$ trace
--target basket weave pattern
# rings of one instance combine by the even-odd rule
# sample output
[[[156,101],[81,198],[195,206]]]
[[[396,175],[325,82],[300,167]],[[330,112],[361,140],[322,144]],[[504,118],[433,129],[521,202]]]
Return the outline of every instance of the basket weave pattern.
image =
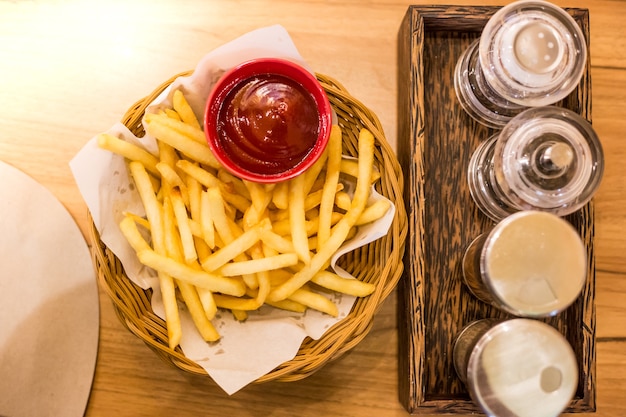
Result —
[[[401,276],[403,268],[402,260],[407,232],[407,217],[402,197],[403,179],[400,166],[384,135],[379,119],[360,102],[351,97],[344,87],[330,77],[316,74],[338,116],[338,122],[343,131],[343,154],[356,156],[359,131],[363,128],[370,130],[375,138],[375,163],[381,171],[381,178],[377,186],[378,191],[392,201],[396,207],[396,214],[388,234],[382,238],[343,256],[340,262],[342,267],[359,279],[377,284],[375,292],[367,297],[358,299],[349,315],[327,331],[319,340],[305,339],[296,356],[254,382],[260,383],[274,380],[291,381],[302,379],[316,371],[329,361],[337,358],[357,345],[368,333],[372,325],[373,316],[387,296],[392,292]],[[206,371],[194,362],[187,358],[178,346],[175,350],[169,349],[165,322],[152,311],[150,300],[152,295],[152,290],[144,290],[134,284],[125,274],[120,261],[101,241],[93,221],[90,230],[92,240],[91,253],[100,286],[110,297],[117,315],[124,326],[143,341],[165,361],[180,369],[195,374],[207,376]],[[160,86],[150,95],[138,101],[127,112],[121,122],[134,134],[139,137],[144,135],[141,120],[148,105],[179,76],[189,75],[184,73],[171,78]]]

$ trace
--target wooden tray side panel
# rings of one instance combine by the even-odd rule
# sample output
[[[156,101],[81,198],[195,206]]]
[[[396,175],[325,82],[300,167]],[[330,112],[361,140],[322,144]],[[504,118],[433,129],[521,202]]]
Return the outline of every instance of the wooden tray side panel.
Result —
[[[420,84],[423,74],[422,54],[417,52],[423,48],[423,21],[410,10],[405,16],[398,35],[398,55],[401,60],[398,66],[398,91],[407,93],[398,95],[398,157],[405,170],[405,200],[412,203],[406,204],[409,231],[404,260],[406,271],[398,286],[398,316],[399,338],[402,342],[398,346],[399,369],[404,371],[400,373],[399,390],[400,400],[408,411],[412,412],[423,402],[424,396],[420,384],[416,383],[423,373],[425,353],[421,342],[424,337],[423,317],[421,311],[423,300],[423,288],[415,278],[424,276],[424,258],[422,245],[424,241],[424,207],[423,172],[424,162],[423,158],[424,122],[423,90]],[[402,296],[410,293],[411,297]]]
[[[405,175],[405,198],[409,216],[410,237],[405,254],[405,274],[399,288],[399,338],[400,400],[410,413],[473,413],[481,411],[470,399],[465,387],[457,377],[452,364],[452,349],[455,337],[467,323],[486,317],[509,318],[506,314],[475,299],[462,284],[461,261],[465,249],[473,239],[494,225],[477,208],[473,202],[467,185],[466,170],[471,154],[478,144],[496,132],[473,121],[458,104],[452,83],[454,67],[459,56],[480,33],[484,25],[497,7],[411,6],[405,16],[398,35],[399,61],[398,80],[399,120],[398,153]],[[567,412],[587,412],[595,410],[595,336],[593,232],[593,208],[591,204],[568,218],[581,234],[588,248],[589,270],[587,285],[574,305],[558,316],[545,320],[564,334],[575,350],[580,366],[579,388]],[[589,67],[578,88],[560,104],[575,111],[591,120]],[[588,39],[588,12],[571,8],[571,13],[582,27]]]

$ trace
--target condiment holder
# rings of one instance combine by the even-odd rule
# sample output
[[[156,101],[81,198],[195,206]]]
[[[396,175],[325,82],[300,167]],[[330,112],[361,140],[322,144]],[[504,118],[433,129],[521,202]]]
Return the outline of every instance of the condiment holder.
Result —
[[[212,89],[207,100],[204,122],[205,134],[210,148],[218,161],[233,174],[243,179],[260,183],[275,183],[290,179],[302,173],[314,164],[324,152],[329,139],[332,122],[332,111],[328,97],[313,73],[292,61],[279,58],[258,58],[241,63],[223,74]]]
[[[481,407],[488,416],[509,417],[552,417],[561,414],[573,398],[578,382],[578,369],[575,355],[571,346],[565,338],[552,326],[536,320],[518,318],[500,322],[488,319],[476,321],[466,326],[455,340],[453,352],[455,369],[460,379],[465,383],[474,402]]]
[[[554,106],[547,106],[528,109],[511,119],[503,129],[479,145],[472,155],[468,168],[468,183],[473,200],[483,213],[496,222],[517,211],[524,210],[540,210],[563,216],[578,210],[592,198],[599,186],[604,170],[603,150],[597,135],[589,122],[570,110]]]
[[[548,2],[537,0],[522,0],[510,4],[497,11],[486,24],[480,38],[472,43],[458,60],[454,75],[454,85],[459,102],[468,114],[478,122],[493,128],[501,128],[513,117],[528,107],[544,106],[554,104],[565,97],[577,87],[586,66],[587,54],[586,42],[581,30],[572,17],[561,8]]]
[[[473,200],[467,183],[458,183],[459,178],[466,178],[471,153],[495,132],[472,120],[460,106],[454,92],[448,88],[459,60],[471,42],[485,33],[485,24],[502,8],[487,6],[466,7],[452,6],[413,6],[405,16],[401,34],[401,74],[408,80],[399,86],[402,99],[401,137],[407,138],[401,153],[410,182],[408,201],[414,209],[410,217],[412,229],[422,237],[409,248],[417,256],[405,265],[408,275],[403,288],[402,309],[408,328],[401,333],[404,348],[400,353],[409,356],[401,362],[401,397],[410,413],[464,414],[484,412],[490,415],[508,415],[496,407],[488,410],[465,395],[470,390],[463,385],[461,376],[450,375],[455,338],[463,327],[475,319],[498,318],[488,326],[512,315],[475,296],[465,288],[461,273],[462,255],[472,240],[484,231],[488,232],[511,215],[524,210],[562,216],[532,207],[516,207],[495,219],[481,213]],[[576,371],[579,380],[574,394],[562,400],[567,412],[593,412],[596,406],[593,373],[595,359],[593,289],[594,276],[593,263],[593,204],[583,204],[579,210],[563,219],[570,223],[584,242],[585,254],[584,285],[570,306],[541,321],[549,323],[573,346],[578,364]],[[583,78],[576,81],[574,90],[556,104],[574,111],[591,121],[589,60],[585,59]],[[546,152],[543,162],[561,166],[571,162],[572,154],[560,144]],[[588,10],[570,7],[567,11],[584,33],[583,45],[589,38]],[[533,107],[508,102],[518,108],[501,124],[488,127],[502,129],[516,114]],[[482,180],[495,181],[493,168],[486,161]],[[541,402],[527,395],[523,400],[531,406]],[[488,392],[490,381],[478,380],[478,384]],[[478,95],[483,92],[476,83],[469,93]],[[542,346],[531,344],[536,354],[542,354]],[[504,365],[498,372],[513,372],[517,371]],[[479,252],[482,247],[479,243],[475,249]],[[551,415],[560,414],[560,408]]]
[[[479,236],[471,243],[464,254],[462,266],[464,283],[475,297],[504,311],[520,317],[544,317],[556,315],[574,302],[579,295],[586,280],[587,265],[585,246],[577,232],[567,221],[553,214],[537,211],[522,211],[508,217],[493,227],[490,231]]]

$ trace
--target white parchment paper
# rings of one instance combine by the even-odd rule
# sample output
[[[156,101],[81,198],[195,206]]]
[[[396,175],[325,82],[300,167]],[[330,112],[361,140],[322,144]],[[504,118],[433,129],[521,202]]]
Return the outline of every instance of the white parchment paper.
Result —
[[[184,306],[180,305],[183,330],[181,347],[187,357],[201,365],[225,392],[232,394],[295,356],[305,336],[318,340],[325,331],[348,314],[354,303],[354,297],[337,294],[325,294],[337,304],[340,312],[337,319],[313,310],[298,314],[267,307],[251,313],[244,323],[236,321],[229,312],[220,311],[213,322],[222,337],[218,343],[207,343],[202,340]],[[156,274],[151,269],[143,267],[117,227],[125,210],[140,215],[146,214],[135,191],[123,158],[98,148],[95,136],[79,151],[70,164],[76,182],[88,206],[103,242],[113,251],[123,264],[129,278],[144,289],[153,288],[152,307],[157,316],[165,317]],[[208,53],[199,63],[191,76],[178,78],[148,107],[147,112],[155,112],[164,107],[171,107],[171,93],[181,88],[199,120],[203,120],[205,100],[213,85],[226,70],[246,60],[262,57],[278,57],[291,60],[309,69],[285,30],[280,26],[269,26],[246,34]],[[391,224],[395,210],[393,206],[381,220],[359,229],[359,233],[342,247],[332,259],[333,266],[341,255],[386,234]],[[156,152],[155,139],[148,136],[137,138],[123,124],[115,124],[107,132]],[[384,197],[373,191],[370,202]],[[350,274],[338,268],[337,273],[345,276]]]

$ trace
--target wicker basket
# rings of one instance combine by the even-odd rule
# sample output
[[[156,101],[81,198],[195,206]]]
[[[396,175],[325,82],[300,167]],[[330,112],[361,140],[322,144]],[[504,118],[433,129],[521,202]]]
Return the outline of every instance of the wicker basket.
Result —
[[[361,103],[350,96],[342,86],[331,78],[317,74],[318,79],[325,89],[343,130],[343,154],[356,155],[357,140],[360,129],[364,127],[370,130],[376,138],[375,161],[383,173],[377,189],[396,205],[396,214],[388,235],[342,257],[339,264],[359,279],[377,284],[375,292],[368,297],[358,299],[349,315],[326,332],[319,340],[305,339],[295,357],[255,381],[259,383],[273,380],[292,381],[301,379],[315,372],[329,361],[337,358],[354,347],[364,338],[371,328],[373,316],[387,296],[392,292],[401,276],[403,268],[402,259],[407,231],[407,216],[402,197],[403,179],[398,161],[385,139],[379,119]],[[152,311],[150,302],[152,291],[140,289],[125,274],[120,261],[101,241],[95,226],[91,221],[92,256],[100,285],[113,301],[114,308],[121,322],[134,334],[142,340],[164,360],[185,371],[195,374],[208,376],[206,371],[194,362],[187,358],[178,346],[174,351],[168,346],[165,322]],[[149,96],[142,99],[128,110],[122,121],[137,137],[144,135],[141,121],[146,108],[176,77],[190,74],[182,73],[165,82]]]

